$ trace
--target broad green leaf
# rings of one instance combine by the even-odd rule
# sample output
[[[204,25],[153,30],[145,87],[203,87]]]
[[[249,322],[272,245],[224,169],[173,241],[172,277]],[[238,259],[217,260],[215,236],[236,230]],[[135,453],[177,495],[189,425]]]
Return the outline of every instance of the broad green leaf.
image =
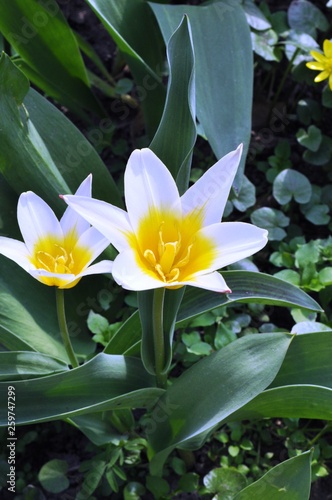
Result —
[[[0,345],[11,351],[36,351],[59,359],[67,363],[69,359],[63,346],[56,315],[55,296],[54,288],[41,284],[13,262],[2,256],[0,256]],[[86,277],[79,285],[70,290],[66,290],[65,301],[68,328],[75,351],[79,356],[85,356],[94,352],[95,346],[87,332],[86,319],[89,308],[88,303],[93,297],[97,297],[101,282],[93,277]]]
[[[161,75],[163,63],[163,47],[160,34],[145,0],[111,0],[86,0],[86,2],[100,19],[124,56],[135,78],[137,94],[142,105],[148,130],[151,136],[155,133],[161,117],[165,96],[165,91],[161,81]]]
[[[205,487],[209,493],[216,493],[215,498],[218,500],[232,500],[235,494],[245,487],[247,484],[247,480],[245,476],[241,473],[234,467],[219,467],[214,469],[213,469],[203,478],[203,482]]]
[[[308,500],[310,495],[311,479],[311,464],[312,450],[297,456],[289,459],[277,465],[270,470],[262,477],[257,481],[253,483],[237,494],[233,500],[250,500],[264,498],[271,500]]]
[[[80,113],[82,108],[102,114],[102,109],[90,88],[84,64],[74,35],[61,11],[60,7],[55,0],[47,0],[47,2],[37,2],[33,0],[13,0],[9,2],[0,2],[0,30],[22,58],[22,68],[26,75],[47,94],[52,96],[59,102]]]
[[[230,416],[228,420],[237,420],[270,417],[280,417],[324,419],[331,420],[332,416],[332,375],[331,368],[332,346],[331,338],[332,331],[321,331],[312,333],[307,333],[295,336],[279,372],[270,387],[247,404]]]
[[[122,437],[114,428],[111,423],[109,416],[107,412],[100,412],[98,413],[91,413],[78,416],[71,418],[67,418],[66,421],[71,424],[80,429],[88,438],[92,442],[96,445],[100,446],[111,443],[118,445]]]
[[[272,29],[268,29],[268,30],[260,32],[252,32],[251,37],[253,49],[255,52],[257,54],[267,61],[279,61],[277,54],[275,52],[275,47],[278,42],[278,36],[276,32]]]
[[[262,303],[280,306],[293,307],[295,306],[315,311],[321,311],[320,306],[308,295],[298,288],[277,278],[261,273],[246,271],[227,271],[221,272],[233,294],[220,294],[192,287],[187,287],[178,315],[177,321],[181,321],[192,317],[217,307],[235,302],[252,303]]]
[[[187,15],[191,24],[196,66],[196,91],[197,117],[212,148],[218,159],[233,150],[242,142],[248,147],[251,127],[251,107],[252,99],[253,59],[249,28],[239,1],[217,1],[203,6],[181,5],[167,5],[155,3],[149,4],[155,13],[166,44],[181,21],[183,15]],[[239,172],[243,170],[245,154]],[[239,176],[236,187],[240,187]]]
[[[3,54],[0,60],[0,92],[1,96],[0,107],[0,140],[1,144],[0,155],[0,170],[9,184],[18,192],[30,189],[39,194],[48,193],[47,201],[54,199],[55,207],[61,205],[58,194],[70,189],[56,167],[45,145],[29,117],[26,109],[22,103],[29,88],[29,82],[22,72],[16,68],[7,56]]]
[[[114,335],[103,351],[107,354],[125,354],[129,350],[133,349],[134,346],[138,346],[137,347],[138,354],[140,350],[141,332],[141,325],[138,311],[135,311],[122,325]],[[133,355],[132,350],[131,355]]]
[[[95,149],[105,142],[114,129],[114,123],[108,118],[102,119],[95,127],[90,129],[86,134],[87,138],[78,130],[67,117],[48,101],[31,88],[24,99],[24,104],[27,109],[30,118],[48,150],[57,168],[73,193],[85,177],[92,173],[93,177],[93,196],[123,208],[123,202],[118,189],[110,173]]]
[[[58,372],[62,372],[68,370],[69,368],[67,364],[61,360],[40,353],[19,351],[20,352],[0,352],[0,380],[16,380],[34,378],[52,374]]]
[[[247,21],[250,26],[256,30],[266,30],[271,28],[271,24],[264,15],[262,11],[255,5],[253,0],[243,0],[243,7]]]
[[[101,353],[85,364],[67,372],[30,380],[15,381],[16,409],[16,424],[25,424],[46,421],[101,411],[121,408],[144,407],[152,403],[164,391],[153,387],[153,380],[144,369],[141,361],[135,358],[108,355]],[[3,406],[0,410],[0,426],[7,426],[7,409]],[[8,383],[0,382],[0,399],[5,400],[8,387]]]
[[[305,203],[309,202],[312,192],[312,188],[308,178],[299,172],[289,169],[284,169],[275,179],[273,185],[273,195],[280,205],[283,205],[289,202],[293,198],[299,203]]]
[[[279,370],[291,340],[290,336],[280,333],[249,335],[234,342],[217,352],[203,359],[182,374],[167,390],[158,403],[159,406],[164,408],[164,418],[159,418],[151,432],[148,436],[152,450],[155,454],[151,463],[151,470],[155,473],[160,472],[163,462],[172,449],[201,434],[212,428],[219,422],[250,401],[264,390],[273,380]]]
[[[180,25],[170,39],[167,48],[167,52],[169,67],[169,78],[167,94],[164,111],[157,131],[151,143],[150,147],[165,164],[177,181],[178,188],[181,194],[188,188],[193,147],[197,138],[195,118],[196,112],[195,108],[194,57],[190,25],[187,17],[184,17]]]

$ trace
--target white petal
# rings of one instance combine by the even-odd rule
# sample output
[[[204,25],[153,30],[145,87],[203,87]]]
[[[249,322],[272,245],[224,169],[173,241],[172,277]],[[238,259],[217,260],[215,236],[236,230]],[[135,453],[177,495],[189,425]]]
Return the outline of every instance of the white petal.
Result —
[[[99,262],[88,267],[77,276],[81,277],[96,274],[107,274],[112,273],[113,265],[113,261],[107,260],[103,260]]]
[[[4,255],[5,257],[9,258],[15,262],[27,272],[31,265],[29,258],[29,254],[28,250],[26,246],[23,242],[10,238],[4,237],[0,237],[0,254]]]
[[[114,280],[121,286],[127,290],[138,291],[160,288],[165,286],[164,282],[154,277],[153,273],[149,274],[140,267],[137,263],[134,255],[131,250],[127,250],[122,252],[115,258],[112,272]]]
[[[78,235],[79,236],[85,232],[90,226],[89,222],[85,219],[79,215],[71,208],[68,206],[60,220],[60,224],[62,228],[64,235],[75,229]],[[91,198],[92,186],[92,175],[90,174],[81,184],[74,195],[82,196],[86,196]]]
[[[213,271],[221,268],[250,256],[262,249],[266,244],[268,240],[268,231],[251,224],[239,222],[229,222],[211,225],[202,229],[199,233],[210,239],[214,240],[217,246],[217,252],[214,260],[208,271]],[[197,275],[202,274],[197,272]]]
[[[128,246],[127,234],[132,232],[127,213],[121,209],[105,202],[84,196],[66,195],[63,198],[67,204],[88,221],[93,226],[104,235],[115,248],[120,251]]]
[[[99,256],[110,244],[108,239],[103,236],[100,232],[93,227],[89,227],[89,229],[83,233],[79,239],[76,244],[79,247],[86,247],[92,254],[91,258],[87,264],[87,266]]]
[[[192,279],[187,281],[182,284],[184,284],[216,292],[223,293],[231,293],[231,291],[223,278],[219,273],[215,271],[215,272],[205,274],[193,277]]]
[[[47,203],[34,193],[30,191],[28,192],[22,193],[19,199],[17,212],[18,222],[23,238],[30,253],[32,253],[35,243],[41,238],[51,235],[61,240],[63,236],[62,230],[59,222],[52,209],[47,204]]]
[[[149,209],[154,207],[157,209],[169,208],[180,211],[180,198],[176,184],[170,172],[158,157],[149,149],[146,148],[141,150],[135,150],[129,158],[125,173],[125,201],[130,221],[135,233],[139,223],[142,218],[149,213]]]
[[[203,211],[203,226],[220,222],[238,167],[241,158],[242,150],[242,144],[235,151],[231,152],[222,158],[214,165],[192,186],[185,192],[181,198],[182,208],[184,214],[190,213],[194,210]]]

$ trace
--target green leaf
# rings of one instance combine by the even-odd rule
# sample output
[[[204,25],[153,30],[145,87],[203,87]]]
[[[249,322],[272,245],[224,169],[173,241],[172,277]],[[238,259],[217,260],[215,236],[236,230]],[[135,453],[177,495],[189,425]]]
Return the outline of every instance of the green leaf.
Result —
[[[7,56],[3,54],[0,60],[0,92],[2,97],[0,104],[0,138],[1,142],[0,159],[0,170],[10,185],[21,193],[29,182],[30,189],[38,193],[49,190],[49,197],[55,198],[55,204],[61,205],[57,195],[70,189],[57,169],[45,145],[28,116],[27,111],[21,103],[29,88],[29,82],[20,70],[16,68]]]
[[[69,370],[69,368],[67,364],[61,360],[43,354],[32,352],[0,352],[0,380],[11,380],[9,381],[24,379],[39,377]]]
[[[291,2],[291,3],[287,12],[289,26],[293,29],[300,33],[306,33],[316,38],[316,28],[322,31],[325,31],[329,29],[330,25],[326,17],[319,8],[309,1],[305,0],[299,0],[301,1]]]
[[[256,54],[257,54],[267,61],[278,61],[279,59],[275,52],[275,47],[278,41],[278,36],[273,29],[269,29],[261,32],[252,32],[251,37],[253,48]]]
[[[293,198],[299,203],[305,203],[309,202],[312,192],[312,188],[308,178],[299,172],[290,169],[286,169],[281,172],[275,179],[273,185],[273,197],[277,200],[279,204],[283,205],[289,202]]]
[[[306,150],[303,155],[303,159],[310,164],[319,166],[324,165],[329,162],[332,156],[332,141],[330,137],[323,135],[322,141],[319,148],[315,153],[309,150]]]
[[[154,134],[160,121],[165,97],[165,91],[160,76],[163,67],[164,49],[158,28],[154,20],[150,10],[145,0],[112,0],[86,0],[86,2],[100,19],[125,58],[133,74],[136,82],[136,90],[142,105],[145,116],[145,120],[150,136]]]
[[[310,125],[307,131],[303,129],[299,129],[296,135],[298,142],[303,146],[314,152],[318,151],[322,141],[322,134],[319,128],[314,125]]]
[[[244,488],[247,484],[246,477],[234,468],[225,468],[221,467],[211,470],[203,479],[203,483],[207,490],[211,493],[216,493],[218,497],[224,500],[232,500],[237,492]]]
[[[330,221],[331,218],[329,214],[330,210],[328,206],[329,205],[321,204],[311,206],[308,210],[303,210],[301,206],[301,210],[304,214],[307,220],[309,220],[312,224],[319,225],[327,225]]]
[[[175,446],[182,446],[187,441],[213,428],[216,424],[252,399],[271,383],[279,369],[290,343],[290,337],[280,333],[272,334],[249,335],[234,342],[217,352],[201,360],[181,375],[166,392],[157,405],[165,408],[165,418],[159,418],[149,436],[150,445],[155,455],[151,462],[151,470],[155,473],[159,472],[166,457]]]
[[[47,94],[52,96],[59,102],[67,106],[80,114],[82,108],[102,114],[102,109],[90,88],[84,64],[74,35],[55,0],[47,0],[47,2],[37,2],[33,0],[14,0],[7,4],[0,3],[0,30],[21,57],[23,61],[18,60],[18,64],[28,77]]]
[[[246,419],[273,417],[307,418],[332,420],[332,378],[331,365],[332,347],[330,330],[303,334],[295,336],[279,372],[270,387],[228,418],[228,421],[236,421]]]
[[[67,372],[30,380],[15,381],[16,407],[16,424],[39,422],[80,415],[100,411],[123,408],[144,407],[152,403],[164,392],[160,389],[153,387],[154,381],[144,369],[141,361],[135,358],[109,355],[101,353],[85,364]],[[7,425],[7,412],[3,406],[0,412],[0,426]],[[0,398],[5,398],[9,383],[0,382]],[[40,400],[44,404],[35,404]]]
[[[248,147],[251,127],[251,114],[253,67],[253,59],[249,28],[239,1],[228,1],[221,2],[214,2],[207,5],[194,6],[190,5],[167,5],[156,3],[149,3],[157,19],[166,43],[181,21],[183,15],[187,15],[191,24],[196,66],[196,87],[197,117],[217,158],[221,157],[233,150],[242,142]],[[244,154],[236,183],[238,190],[240,186],[245,158]]]
[[[244,212],[250,207],[254,205],[256,201],[256,192],[254,184],[244,175],[242,181],[240,191],[231,197],[230,200],[238,211]]]
[[[122,325],[115,333],[108,344],[103,351],[107,354],[124,354],[130,351],[130,354],[133,355],[140,352],[140,346],[142,330],[138,311],[135,311]],[[133,351],[136,345],[137,350]]]
[[[290,269],[284,269],[274,274],[274,276],[287,282],[291,283],[296,286],[300,286],[300,275],[297,271]]]
[[[242,5],[246,16],[247,21],[250,27],[256,30],[265,30],[271,27],[270,23],[264,15],[262,11],[254,4],[253,0],[244,0]]]
[[[233,500],[251,500],[254,498],[267,498],[270,500],[308,500],[310,495],[311,477],[311,466],[312,450],[297,456],[289,459],[274,467],[270,470],[262,477],[257,481],[247,487],[235,496]]]
[[[187,288],[178,314],[177,321],[181,321],[195,316],[204,312],[223,305],[227,305],[234,302],[253,303],[260,303],[290,307],[299,307],[315,311],[321,311],[320,306],[308,295],[298,288],[284,281],[268,275],[260,273],[245,271],[226,271],[222,273],[233,294],[220,294],[192,287]]]
[[[68,471],[68,464],[65,460],[53,459],[44,464],[41,468],[38,474],[38,478],[43,488],[47,491],[53,493],[60,493],[67,489],[69,485],[69,481],[66,475]]]
[[[262,207],[252,212],[250,218],[252,223],[260,227],[267,229],[269,233],[269,240],[280,241],[287,235],[283,227],[288,227],[290,219],[284,213],[279,210],[268,207]]]
[[[95,128],[91,128],[87,133],[87,138],[77,129],[67,117],[48,101],[31,88],[24,99],[24,105],[27,109],[30,118],[43,141],[58,170],[70,188],[73,193],[85,177],[92,173],[93,177],[93,196],[123,208],[123,202],[118,189],[109,171],[95,149],[108,141],[109,135],[113,133],[114,127],[113,122],[106,118],[101,120]],[[50,191],[51,187],[50,182],[43,194],[46,199],[46,190]]]
[[[151,143],[150,147],[165,164],[176,180],[180,193],[184,192],[188,187],[192,155],[193,148],[197,137],[195,118],[195,95],[194,74],[195,66],[191,31],[188,19],[185,15],[183,20],[168,42],[167,49],[169,68],[169,80],[165,107],[159,127]]]

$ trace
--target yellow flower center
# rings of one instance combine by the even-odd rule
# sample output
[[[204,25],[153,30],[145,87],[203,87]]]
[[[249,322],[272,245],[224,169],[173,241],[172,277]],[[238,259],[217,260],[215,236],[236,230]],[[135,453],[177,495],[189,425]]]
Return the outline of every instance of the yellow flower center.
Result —
[[[75,240],[71,234],[61,242],[50,235],[41,239],[36,243],[31,260],[32,264],[38,269],[42,269],[51,273],[62,274],[72,274],[77,275],[85,268],[90,260],[92,255],[90,250],[73,244]],[[56,286],[62,288],[70,288],[77,284],[78,279],[70,283],[66,286],[67,280],[63,278],[53,277],[46,277],[42,276],[38,279],[43,283],[49,286]]]
[[[136,235],[129,235],[130,245],[134,248],[138,264],[148,273],[168,284],[184,281],[197,272],[208,269],[214,259],[216,246],[214,242],[198,233],[202,226],[202,216],[197,210],[183,217],[169,210],[158,211],[153,209],[141,221]]]

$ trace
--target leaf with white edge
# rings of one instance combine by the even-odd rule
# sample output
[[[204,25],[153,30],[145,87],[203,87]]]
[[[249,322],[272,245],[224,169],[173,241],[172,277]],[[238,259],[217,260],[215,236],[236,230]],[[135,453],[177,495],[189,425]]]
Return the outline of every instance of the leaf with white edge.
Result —
[[[250,500],[264,498],[271,500],[308,500],[310,495],[311,479],[311,466],[312,450],[297,456],[289,459],[279,464],[271,469],[257,481],[248,486],[234,497],[234,500]]]
[[[280,205],[287,204],[293,198],[299,203],[306,203],[311,199],[312,189],[309,179],[299,172],[289,169],[281,171],[275,179],[273,185],[273,195]]]
[[[268,230],[269,234],[268,236],[269,240],[275,240],[280,241],[287,235],[283,227],[288,227],[290,219],[284,213],[279,210],[268,207],[262,207],[252,212],[250,218],[252,223],[260,227],[264,228]]]
[[[123,408],[145,407],[153,403],[164,391],[155,387],[155,380],[147,373],[139,359],[101,353],[83,365],[66,372],[29,380],[15,381],[16,407],[16,424],[24,424],[54,420],[107,410],[113,410]],[[0,426],[8,425],[7,412],[3,406],[0,410]],[[8,390],[8,382],[0,382],[0,396],[2,400]]]

